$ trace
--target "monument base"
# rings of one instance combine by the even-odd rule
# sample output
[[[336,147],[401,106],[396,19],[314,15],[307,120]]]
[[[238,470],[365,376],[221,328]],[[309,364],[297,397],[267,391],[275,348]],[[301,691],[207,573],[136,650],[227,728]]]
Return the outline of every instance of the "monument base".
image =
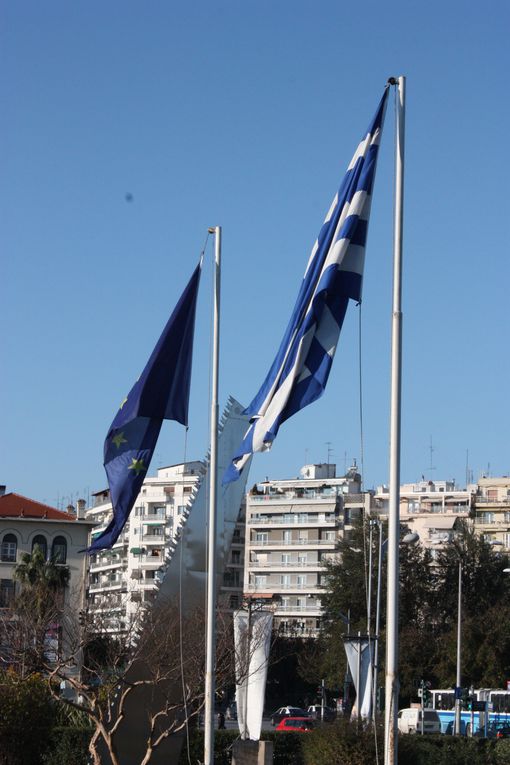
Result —
[[[273,755],[274,745],[272,741],[254,741],[247,739],[245,740],[237,740],[233,743],[232,754],[232,765],[272,765],[273,761]]]

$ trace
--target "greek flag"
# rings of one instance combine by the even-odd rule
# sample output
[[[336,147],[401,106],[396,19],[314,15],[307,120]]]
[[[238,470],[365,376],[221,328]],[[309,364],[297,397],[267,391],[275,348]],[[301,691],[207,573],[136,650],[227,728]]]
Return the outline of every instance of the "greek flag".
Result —
[[[329,210],[310,257],[292,315],[278,352],[262,386],[245,413],[251,416],[251,424],[239,449],[234,456],[223,477],[223,485],[236,480],[251,455],[270,448],[282,423],[300,410],[320,397],[325,389],[349,299],[360,302],[365,251],[372,190],[388,91],[387,85],[375,115],[357,149]]]

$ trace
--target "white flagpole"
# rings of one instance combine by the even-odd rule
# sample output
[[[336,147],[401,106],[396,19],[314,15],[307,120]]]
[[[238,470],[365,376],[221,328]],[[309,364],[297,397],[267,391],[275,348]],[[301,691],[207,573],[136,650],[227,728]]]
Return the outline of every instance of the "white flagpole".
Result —
[[[210,488],[208,524],[208,554],[207,587],[205,691],[204,728],[204,765],[212,765],[214,758],[214,713],[215,685],[214,668],[216,644],[215,622],[216,618],[216,550],[217,524],[217,455],[218,433],[218,389],[219,343],[220,292],[221,228],[217,226],[208,230],[215,235],[215,269],[214,284],[213,349],[211,391],[210,454],[209,470]]]
[[[393,298],[392,329],[391,376],[390,443],[390,477],[387,594],[386,674],[385,691],[385,738],[384,765],[396,765],[398,744],[397,725],[399,689],[398,672],[398,620],[400,520],[399,515],[400,491],[401,382],[402,313],[401,308],[402,238],[403,228],[404,146],[405,120],[405,76],[389,79],[390,84],[397,86],[397,110],[395,180],[394,243]]]

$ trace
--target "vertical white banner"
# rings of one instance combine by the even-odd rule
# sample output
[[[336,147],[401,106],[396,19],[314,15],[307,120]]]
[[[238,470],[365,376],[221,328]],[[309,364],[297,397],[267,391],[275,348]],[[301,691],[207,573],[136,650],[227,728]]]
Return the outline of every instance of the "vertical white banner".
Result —
[[[356,701],[352,713],[355,716],[359,716],[364,719],[369,719],[371,716],[372,705],[373,649],[373,640],[366,637],[356,637],[344,638],[344,644],[350,671],[356,691]]]
[[[272,612],[261,610],[257,611],[239,610],[234,613],[234,633],[236,664],[236,697],[238,722],[241,738],[255,740],[259,740],[261,730],[272,628],[273,616]]]

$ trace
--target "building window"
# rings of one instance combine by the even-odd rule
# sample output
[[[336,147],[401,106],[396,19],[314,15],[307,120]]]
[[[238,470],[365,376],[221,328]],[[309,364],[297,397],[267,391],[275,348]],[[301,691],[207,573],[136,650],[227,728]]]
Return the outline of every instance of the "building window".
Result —
[[[240,554],[241,554],[239,550],[232,550],[232,564],[240,564]]]
[[[307,583],[307,575],[299,574],[297,576],[297,585],[298,587],[302,587],[306,585]]]
[[[267,544],[268,542],[268,532],[257,532],[255,537],[255,541],[261,544]]]
[[[3,538],[1,548],[0,557],[3,562],[16,562],[17,544],[17,540],[15,534],[6,534]]]
[[[283,533],[283,540],[284,544],[290,544],[292,540],[292,531],[290,530],[284,530]]]
[[[38,546],[45,560],[47,559],[47,542],[46,538],[42,535],[36,535],[33,540],[32,545],[32,553],[37,545]]]
[[[283,588],[289,588],[291,584],[291,579],[290,575],[286,574],[280,576],[280,583]]]
[[[7,579],[2,579],[0,582],[0,608],[6,608],[10,606],[14,598],[15,588],[15,584],[13,580]]]
[[[290,554],[286,553],[282,553],[284,554],[281,554],[281,559],[282,565],[286,566],[290,565],[291,559],[291,558]]]
[[[184,505],[178,505],[177,510],[177,514],[179,515],[183,514],[186,508],[186,506]]]
[[[232,595],[231,594],[229,603],[231,609],[237,609],[239,606],[239,596],[237,595]]]
[[[63,536],[57,536],[53,542],[52,547],[52,558],[56,564],[65,564],[67,560],[67,542]]]

